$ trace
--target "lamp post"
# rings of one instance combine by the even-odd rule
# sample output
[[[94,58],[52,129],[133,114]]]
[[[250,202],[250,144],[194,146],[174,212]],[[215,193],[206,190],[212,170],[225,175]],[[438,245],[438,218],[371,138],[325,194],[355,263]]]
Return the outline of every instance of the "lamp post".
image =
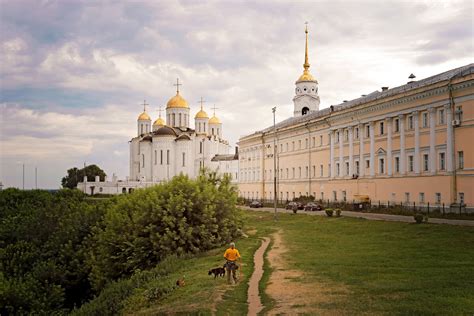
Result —
[[[274,149],[273,156],[274,168],[273,172],[274,176],[274,186],[273,184],[274,190],[274,220],[278,219],[277,218],[277,186],[276,181],[277,179],[276,170],[276,128],[275,117],[276,107],[273,107],[272,110],[273,115],[274,135]]]

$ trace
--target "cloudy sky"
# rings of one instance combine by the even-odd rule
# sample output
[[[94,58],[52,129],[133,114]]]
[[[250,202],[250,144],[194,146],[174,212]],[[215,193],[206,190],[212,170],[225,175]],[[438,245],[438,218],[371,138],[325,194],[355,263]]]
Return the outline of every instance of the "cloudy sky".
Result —
[[[369,93],[383,86],[394,87],[406,83],[409,74],[414,73],[420,79],[473,62],[473,1],[241,1],[98,1],[0,0],[0,180],[6,186],[22,187],[22,163],[26,166],[25,188],[34,187],[34,168],[38,167],[38,186],[42,188],[58,188],[62,177],[70,167],[96,163],[110,175],[114,173],[123,178],[128,174],[128,141],[136,132],[136,119],[142,108],[140,104],[146,98],[153,120],[157,117],[158,111],[176,91],[173,84],[178,76],[183,84],[181,91],[195,115],[201,95],[206,100],[205,109],[211,114],[210,106],[217,105],[217,115],[223,122],[224,136],[234,143],[242,136],[272,124],[271,108],[277,105],[277,121],[291,116],[294,82],[302,72],[304,59],[304,22],[308,21],[311,72],[318,80],[322,108]]]

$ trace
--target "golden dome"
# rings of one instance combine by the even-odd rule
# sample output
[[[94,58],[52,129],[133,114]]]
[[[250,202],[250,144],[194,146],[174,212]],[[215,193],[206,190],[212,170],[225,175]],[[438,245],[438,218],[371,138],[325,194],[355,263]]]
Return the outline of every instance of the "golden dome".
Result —
[[[176,96],[173,97],[168,101],[166,109],[167,108],[189,108],[187,101],[177,92]]]
[[[195,119],[208,119],[209,117],[206,112],[202,109],[202,106],[201,109],[195,116]]]
[[[160,116],[158,119],[157,118],[153,124],[153,126],[165,126],[165,122]]]
[[[140,114],[138,118],[138,120],[151,120],[150,116],[145,112],[144,112]]]
[[[303,74],[301,75],[297,81],[297,82],[306,81],[312,81],[317,82],[317,81],[309,72],[309,70],[304,70]]]
[[[220,120],[214,115],[213,117],[209,119],[209,124],[221,124]]]

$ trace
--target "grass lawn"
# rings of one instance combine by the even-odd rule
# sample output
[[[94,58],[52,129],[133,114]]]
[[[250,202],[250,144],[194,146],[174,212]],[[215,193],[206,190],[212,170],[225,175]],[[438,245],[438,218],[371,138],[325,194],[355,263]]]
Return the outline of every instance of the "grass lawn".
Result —
[[[206,274],[209,268],[220,266],[224,261],[222,257],[225,247],[213,250],[194,258],[182,260],[165,280],[159,279],[140,285],[126,301],[124,313],[144,315],[169,314],[192,314],[245,315],[247,311],[247,283],[253,271],[253,254],[261,244],[261,237],[280,231],[288,252],[284,255],[290,269],[303,271],[303,277],[295,281],[314,287],[314,296],[320,295],[321,289],[330,294],[330,301],[309,300],[308,306],[329,314],[336,314],[342,311],[346,314],[373,314],[470,315],[474,313],[474,228],[444,225],[397,223],[348,218],[332,218],[299,214],[279,214],[277,222],[273,221],[273,214],[265,212],[244,211],[246,237],[236,241],[244,260],[241,282],[234,286],[227,285],[225,279],[219,278],[215,280]],[[157,300],[147,298],[154,283],[173,281],[185,275],[186,285]],[[271,269],[266,259],[264,276],[260,284],[264,314],[278,304],[263,291],[271,280]]]

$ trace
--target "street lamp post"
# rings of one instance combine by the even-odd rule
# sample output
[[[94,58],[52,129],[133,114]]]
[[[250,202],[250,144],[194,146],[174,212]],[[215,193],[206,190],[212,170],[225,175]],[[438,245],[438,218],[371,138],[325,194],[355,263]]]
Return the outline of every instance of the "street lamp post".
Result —
[[[276,165],[276,156],[277,152],[276,147],[276,129],[275,118],[276,106],[272,108],[273,115],[274,135],[274,151],[273,156],[274,168],[273,172],[274,176],[274,186],[273,184],[274,190],[274,220],[278,219],[277,218],[277,187],[276,180],[277,182]]]

